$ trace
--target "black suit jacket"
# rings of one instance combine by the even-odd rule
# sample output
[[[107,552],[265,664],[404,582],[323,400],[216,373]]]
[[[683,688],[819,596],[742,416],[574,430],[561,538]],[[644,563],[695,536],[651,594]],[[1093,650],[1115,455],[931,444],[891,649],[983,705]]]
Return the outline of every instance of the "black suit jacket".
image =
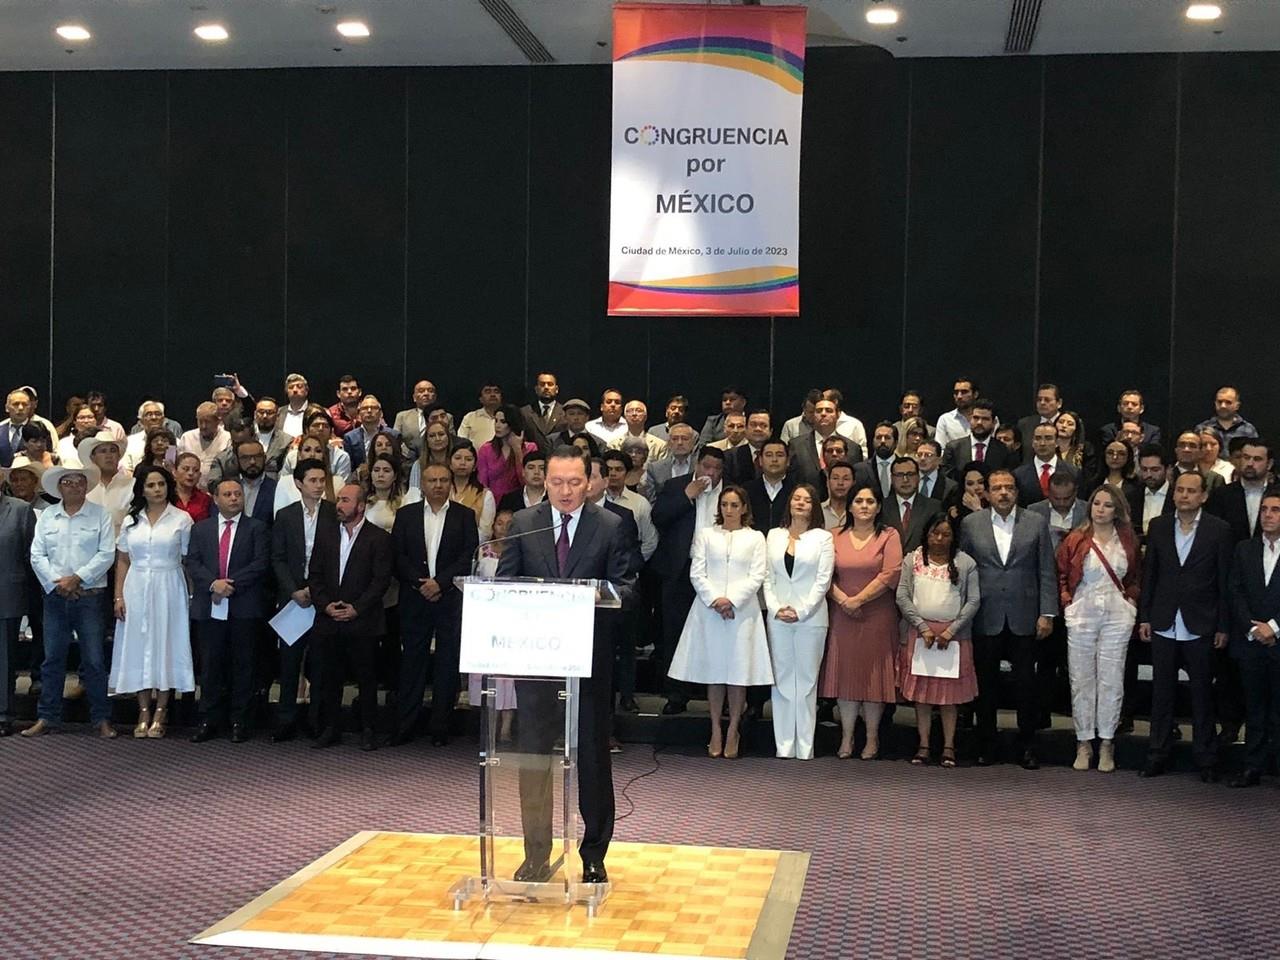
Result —
[[[752,527],[757,530],[766,533],[780,524],[791,494],[797,483],[788,475],[783,481],[781,489],[776,497],[770,502],[765,486],[763,478],[757,478],[747,483],[744,488],[747,492],[752,514]]]
[[[1018,505],[1025,507],[1042,500],[1047,499],[1042,491],[1033,453],[1031,459],[1017,467],[1013,470],[1018,492]],[[1065,462],[1060,459],[1051,473],[1063,472],[1072,475],[1079,482],[1079,471],[1075,466]]]
[[[725,455],[724,474],[725,481],[745,487],[749,483],[760,475],[760,469],[756,462],[757,450],[748,442],[731,450]]]
[[[432,576],[428,570],[424,524],[425,502],[419,501],[402,507],[396,512],[392,533],[395,576],[401,584],[399,596],[402,624],[410,625],[416,617],[424,616],[431,605],[459,602],[460,594],[454,583],[454,577],[469,575],[479,544],[475,512],[461,503],[450,502],[444,516],[444,524],[437,553],[435,579],[441,588],[440,599],[428,602],[419,591],[421,579]]]
[[[1237,480],[1213,490],[1205,506],[1207,511],[1220,518],[1229,525],[1233,541],[1237,543],[1257,536],[1260,528],[1257,520],[1250,527],[1243,484]]]
[[[523,496],[525,489],[521,486],[515,490],[505,494],[495,507],[498,512],[508,510],[514,513],[522,510],[527,509]],[[544,490],[543,501],[538,502],[544,502],[546,498]]]
[[[228,619],[262,619],[268,613],[268,583],[270,552],[270,528],[260,521],[241,514],[228,560],[227,578],[234,581],[235,593],[223,602],[229,603]],[[212,620],[211,582],[219,578],[219,543],[223,528],[221,515],[216,512],[192,527],[187,557],[183,564],[192,583],[191,620],[201,621]]]
[[[947,502],[957,488],[957,482],[945,473],[939,464],[933,484],[929,492],[929,497],[943,503]],[[923,490],[923,479],[921,489]]]
[[[965,436],[946,444],[940,469],[959,483],[963,480],[959,473],[968,463],[974,461],[972,436]],[[983,462],[988,470],[1001,469],[1011,469],[1017,465],[1017,456],[992,435],[988,439]]]
[[[1139,603],[1139,621],[1151,624],[1153,631],[1172,630],[1176,614],[1180,609],[1188,630],[1199,637],[1212,637],[1213,633],[1228,631],[1230,622],[1227,587],[1233,548],[1230,529],[1224,521],[1202,510],[1195,537],[1184,566],[1179,563],[1175,542],[1176,514],[1163,515],[1152,520],[1149,528],[1143,567],[1142,591]]]
[[[822,499],[826,499],[826,486],[825,475],[819,463],[813,431],[809,430],[802,433],[789,442],[790,458],[790,474],[795,483],[810,483],[818,489]],[[865,460],[860,445],[845,438],[848,455],[846,459],[856,467]]]
[[[502,578],[523,576],[556,579],[595,579],[612,581],[625,603],[632,593],[633,577],[629,572],[630,556],[621,521],[616,514],[591,503],[584,503],[573,538],[566,569],[563,573],[559,570],[554,532],[550,528],[553,524],[551,503],[544,502],[513,517],[508,536],[542,530],[525,536],[516,536],[508,541],[499,561],[497,576]]]
[[[1254,538],[1236,544],[1228,588],[1228,594],[1233,620],[1231,638],[1231,644],[1246,645],[1250,642],[1247,637],[1254,621],[1266,622],[1280,617],[1280,563],[1273,572],[1270,584],[1264,582],[1263,553],[1264,547],[1263,538]]]
[[[293,593],[307,586],[305,533],[302,501],[297,501],[282,508],[276,517],[271,530],[272,545],[271,552],[271,563],[277,590],[277,602],[280,607],[288,603]],[[337,520],[334,504],[326,500],[321,500],[318,505],[317,532],[321,526],[336,526]]]
[[[622,534],[628,546],[628,575],[637,575],[643,566],[644,562],[640,547],[638,528],[633,511],[626,507],[603,498],[598,505],[615,515],[619,520]]]
[[[314,636],[364,638],[381,636],[385,631],[383,599],[393,576],[391,535],[367,520],[361,528],[350,553],[344,575],[340,578],[340,524],[317,526],[308,582],[316,615],[313,631]],[[334,601],[345,601],[357,609],[357,618],[346,622],[335,621],[324,612],[325,606]]]
[[[881,511],[882,518],[886,524],[893,527],[899,532],[904,555],[917,548],[923,543],[925,529],[932,518],[943,512],[942,504],[930,497],[925,497],[917,493],[913,501],[909,528],[903,529],[897,494],[892,494],[884,499]]]
[[[651,518],[660,535],[658,546],[650,559],[651,568],[661,577],[679,577],[690,562],[690,553],[696,520],[696,507],[685,494],[685,482],[665,484],[655,498]]]
[[[254,505],[254,509],[250,512],[250,516],[270,526],[274,524],[274,501],[277,484],[277,479],[263,476]]]

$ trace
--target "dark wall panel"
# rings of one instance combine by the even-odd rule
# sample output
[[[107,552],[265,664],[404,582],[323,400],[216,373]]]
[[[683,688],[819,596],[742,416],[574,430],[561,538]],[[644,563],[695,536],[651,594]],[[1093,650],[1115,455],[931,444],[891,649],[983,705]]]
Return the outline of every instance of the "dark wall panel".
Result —
[[[1170,57],[1056,57],[1046,61],[1045,131],[1039,350],[1039,379],[1063,386],[1067,406],[1081,413],[1090,434],[1114,418],[1118,391],[1135,384],[1145,392],[1148,419],[1163,424],[1167,412],[1176,109],[1176,61]]]
[[[800,194],[801,317],[776,320],[773,403],[780,416],[793,417],[807,388],[837,386],[844,394],[846,407],[869,424],[892,411],[901,382],[902,263],[907,162],[906,127],[906,67],[880,49],[869,47],[854,49],[814,48],[807,52]]]
[[[1244,393],[1244,415],[1272,437],[1280,427],[1280,383],[1274,374],[1276,325],[1280,310],[1280,193],[1276,189],[1277,159],[1280,154],[1280,117],[1274,108],[1280,100],[1280,59],[1274,55],[1238,55],[1230,57],[1190,56],[1183,58],[1177,283],[1171,419],[1177,429],[1211,416],[1213,392],[1222,383],[1236,381]]]
[[[408,386],[425,377],[434,381],[442,401],[462,411],[476,407],[480,379],[496,378],[515,399],[523,379],[527,237],[526,170],[530,71],[519,67],[483,71],[460,69],[416,70],[408,78],[409,149],[408,154]]]
[[[582,396],[595,408],[603,386],[614,385],[629,397],[646,395],[646,321],[630,322],[606,318],[607,258],[610,177],[611,76],[608,66],[530,68],[531,97],[529,162],[528,377],[544,366],[560,374],[563,396]]]
[[[308,375],[313,399],[333,404],[339,374],[356,372],[366,392],[377,392],[389,408],[404,393],[405,181],[405,72],[392,70],[298,70],[287,75],[288,133],[288,286],[286,347],[288,367]]]
[[[285,364],[285,222],[286,202],[285,75],[277,71],[174,72],[170,80],[170,164],[169,326],[165,358],[166,396],[176,418],[194,425],[194,405],[209,396],[211,374],[236,371],[250,392],[283,398],[280,372]]]
[[[911,62],[911,154],[906,296],[906,381],[926,391],[926,402],[933,415],[951,408],[951,377],[959,372],[975,376],[1008,416],[1026,408],[1033,394],[1032,380],[1041,61],[1029,58],[920,61]]]
[[[0,210],[4,211],[4,228],[0,232],[0,315],[3,319],[0,336],[0,392],[6,392],[13,386],[28,382],[41,394],[41,411],[49,411],[49,286],[50,180],[52,173],[52,74],[0,74],[0,189]]]
[[[167,164],[166,159],[167,74],[140,72],[59,74],[56,79],[56,162],[54,308],[55,336],[54,404],[61,404],[69,394],[97,387],[108,393],[110,414],[128,427],[136,418],[136,402],[142,393],[162,393],[165,377],[162,360],[166,319]]]

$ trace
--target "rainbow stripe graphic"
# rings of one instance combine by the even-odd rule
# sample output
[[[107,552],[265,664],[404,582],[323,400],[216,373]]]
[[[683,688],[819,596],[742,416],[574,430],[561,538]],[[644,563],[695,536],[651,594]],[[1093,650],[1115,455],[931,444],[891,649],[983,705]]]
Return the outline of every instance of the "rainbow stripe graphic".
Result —
[[[633,60],[637,59],[692,62],[746,71],[778,84],[791,93],[800,94],[803,88],[804,58],[770,42],[739,36],[691,36],[673,39],[645,46],[615,59],[620,60]]]
[[[798,313],[799,295],[798,274],[794,268],[785,266],[761,266],[717,273],[642,282],[614,281],[609,284],[608,312],[612,314],[629,313],[641,314],[690,313],[753,315],[784,315]]]

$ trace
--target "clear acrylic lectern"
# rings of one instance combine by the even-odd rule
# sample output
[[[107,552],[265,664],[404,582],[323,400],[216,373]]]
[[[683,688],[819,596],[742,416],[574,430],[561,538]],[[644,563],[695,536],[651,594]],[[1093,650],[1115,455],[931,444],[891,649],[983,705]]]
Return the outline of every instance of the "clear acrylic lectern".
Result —
[[[523,578],[498,579],[472,576],[455,580],[463,592],[462,672],[481,674],[479,774],[479,873],[459,881],[451,889],[455,909],[474,899],[570,904],[583,903],[592,916],[609,894],[609,884],[582,884],[577,854],[578,814],[577,810],[579,679],[590,675],[595,609],[621,607],[619,596],[609,581]],[[524,864],[543,865],[533,879],[514,879]]]

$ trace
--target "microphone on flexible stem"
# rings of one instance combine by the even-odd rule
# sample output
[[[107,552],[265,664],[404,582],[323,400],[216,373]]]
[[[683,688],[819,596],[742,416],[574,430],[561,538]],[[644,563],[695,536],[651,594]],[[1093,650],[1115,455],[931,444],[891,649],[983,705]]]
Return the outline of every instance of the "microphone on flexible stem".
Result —
[[[547,526],[491,539],[479,544],[473,553],[471,564],[471,575],[475,576],[480,556],[480,552],[484,546],[521,538],[539,533],[554,531],[557,527],[553,524]]]

